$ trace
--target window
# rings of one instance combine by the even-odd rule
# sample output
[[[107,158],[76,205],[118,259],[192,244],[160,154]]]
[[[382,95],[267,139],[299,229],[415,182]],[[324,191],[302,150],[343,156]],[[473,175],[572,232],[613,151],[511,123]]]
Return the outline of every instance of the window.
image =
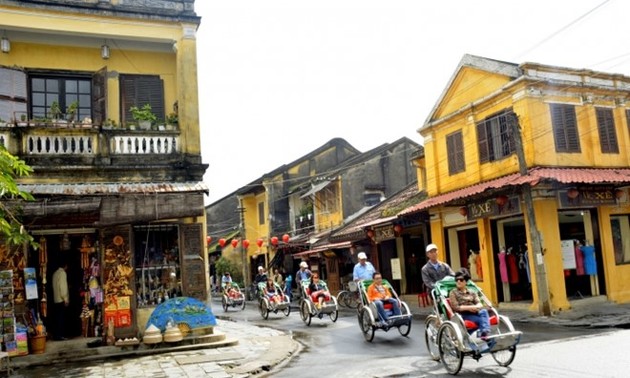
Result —
[[[385,199],[384,193],[381,191],[368,191],[364,192],[364,205],[367,206],[371,206],[379,204],[379,203]]]
[[[265,224],[265,223],[264,202],[259,202],[258,205],[258,216],[259,224],[261,225]]]
[[[167,299],[182,295],[179,248],[178,243],[178,226],[168,225],[134,226],[135,254],[135,271],[136,293],[139,307],[157,305]]]
[[[121,118],[125,123],[133,121],[133,117],[129,109],[133,106],[141,107],[148,103],[151,107],[153,112],[160,121],[165,119],[163,83],[159,76],[149,75],[120,75],[121,107]]]
[[[630,109],[627,109],[626,112],[626,120],[629,133],[630,133]]]
[[[615,261],[617,265],[630,263],[630,215],[614,215],[610,217]]]
[[[513,122],[518,122],[516,116],[511,110],[507,110],[487,118],[483,121],[477,124],[477,135],[479,150],[480,163],[499,160],[510,155],[515,151],[514,142],[512,135]]]
[[[449,170],[450,175],[465,171],[465,165],[463,145],[463,136],[461,130],[448,135],[446,139],[447,145],[448,164]]]
[[[602,153],[619,153],[619,149],[616,134],[613,114],[613,110],[608,108],[596,108],[596,115],[601,148]]]
[[[321,201],[321,211],[336,212],[338,208],[338,192],[336,182],[333,182],[325,188],[319,192]]]
[[[30,75],[30,113],[32,118],[52,118],[55,116],[51,112],[51,107],[54,101],[58,104],[62,114],[61,119],[72,120],[77,121],[86,118],[91,118],[92,109],[91,98],[91,77],[76,76],[78,77],[47,75]],[[72,115],[71,105],[77,104],[76,112]]]
[[[556,149],[556,152],[581,152],[577,128],[577,122],[575,108],[573,105],[553,104],[550,107],[552,124]]]

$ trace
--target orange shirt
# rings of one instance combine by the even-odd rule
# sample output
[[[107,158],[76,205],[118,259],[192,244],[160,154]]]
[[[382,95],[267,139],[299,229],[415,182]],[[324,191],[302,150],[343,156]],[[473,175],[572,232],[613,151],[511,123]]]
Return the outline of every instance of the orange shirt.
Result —
[[[377,286],[376,283],[373,283],[368,287],[367,294],[369,301],[380,300],[391,298],[391,295],[389,289],[385,286],[383,285]]]

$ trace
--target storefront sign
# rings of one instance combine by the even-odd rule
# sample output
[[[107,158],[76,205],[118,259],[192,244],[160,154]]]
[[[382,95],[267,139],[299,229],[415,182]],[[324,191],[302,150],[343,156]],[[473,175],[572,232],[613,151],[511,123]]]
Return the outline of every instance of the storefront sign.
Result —
[[[392,225],[387,225],[389,226],[379,227],[374,229],[374,239],[377,243],[378,242],[386,240],[395,239],[395,233]]]
[[[564,269],[576,269],[576,264],[575,251],[574,240],[561,240],[561,246],[563,266]]]
[[[392,279],[397,280],[401,280],[402,278],[401,267],[399,258],[392,258],[390,262],[391,265]]]
[[[558,190],[558,200],[560,209],[561,208],[590,207],[604,205],[616,204],[617,198],[615,188],[611,187],[602,187],[592,188],[571,188],[562,190]]]
[[[517,214],[521,213],[520,202],[518,196],[510,196],[504,201],[498,201],[497,198],[491,198],[481,202],[470,203],[466,206],[467,214],[467,218],[470,220],[487,217]]]

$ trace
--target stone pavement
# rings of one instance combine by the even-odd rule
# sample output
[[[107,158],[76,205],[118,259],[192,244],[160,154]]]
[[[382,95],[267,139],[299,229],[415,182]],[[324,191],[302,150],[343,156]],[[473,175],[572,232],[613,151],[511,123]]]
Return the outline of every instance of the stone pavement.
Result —
[[[179,350],[175,348],[155,350],[155,354],[143,355],[129,351],[124,359],[125,353],[119,353],[116,359],[97,356],[91,361],[75,363],[74,353],[66,351],[65,362],[72,362],[71,366],[64,367],[59,364],[37,368],[17,369],[14,377],[53,376],[75,377],[98,376],[112,378],[127,377],[235,377],[262,376],[273,368],[279,368],[301,351],[301,345],[285,332],[265,327],[259,327],[245,322],[241,323],[218,319],[216,330],[223,333],[231,340],[237,340],[228,346],[187,350]],[[619,305],[609,302],[602,296],[571,301],[572,309],[549,317],[540,316],[535,312],[530,311],[528,303],[503,303],[498,306],[499,312],[509,317],[513,323],[524,322],[536,322],[566,326],[583,327],[627,327],[630,323],[630,304]],[[422,320],[430,313],[432,307],[421,307],[415,297],[405,296],[404,300],[408,304],[415,319]],[[353,314],[354,310],[343,309],[343,313]],[[64,362],[58,355],[56,362]],[[21,357],[15,357],[14,362],[19,362]],[[85,349],[85,340],[79,344]]]

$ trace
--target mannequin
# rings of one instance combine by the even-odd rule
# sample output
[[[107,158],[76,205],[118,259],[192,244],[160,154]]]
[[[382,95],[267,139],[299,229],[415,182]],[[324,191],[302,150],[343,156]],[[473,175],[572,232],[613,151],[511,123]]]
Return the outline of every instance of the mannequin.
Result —
[[[469,269],[471,276],[472,280],[477,281],[481,278],[477,274],[478,271],[477,264],[477,254],[472,250],[470,250],[468,259],[469,265]]]
[[[511,302],[511,297],[509,283],[505,247],[502,247],[498,255],[499,263],[500,276],[502,284],[504,296],[504,302]]]
[[[597,268],[595,252],[594,246],[586,244],[580,248],[583,255],[584,263],[584,273],[590,276],[591,286],[591,292],[593,296],[599,295],[599,288],[597,276]]]

